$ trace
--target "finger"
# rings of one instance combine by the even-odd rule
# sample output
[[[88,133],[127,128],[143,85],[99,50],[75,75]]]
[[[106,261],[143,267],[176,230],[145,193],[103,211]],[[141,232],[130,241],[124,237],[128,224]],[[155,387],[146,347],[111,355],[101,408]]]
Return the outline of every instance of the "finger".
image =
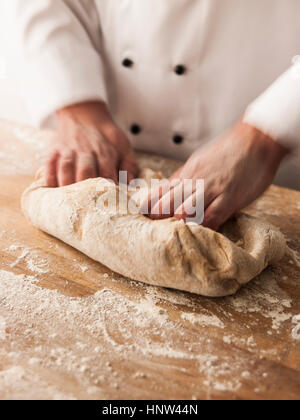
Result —
[[[231,196],[224,193],[218,196],[210,205],[205,211],[203,226],[209,228],[213,230],[218,230],[221,226],[223,224],[238,210],[236,205],[236,201],[232,199]]]
[[[183,172],[183,167],[180,167],[170,178],[169,180],[172,181],[176,179],[180,179],[181,178],[182,170]]]
[[[215,181],[214,177],[209,178],[205,176],[205,208],[207,208],[217,196],[218,195],[217,191],[219,190],[218,185]],[[186,181],[184,172],[185,168],[185,167],[186,166],[179,168],[177,172],[176,172],[171,176],[170,181],[173,181],[177,179],[181,179],[183,183],[184,182]],[[198,178],[193,180],[194,183],[193,188],[193,192],[195,192],[197,188],[197,184],[195,183],[200,180],[199,176]]]
[[[168,195],[173,187],[172,183],[165,179],[158,181],[157,186],[153,187],[145,200],[142,205],[143,213],[147,215],[154,220],[161,218],[162,210],[160,206],[160,200],[166,195]]]
[[[58,161],[58,182],[60,187],[69,185],[74,183],[75,181],[75,163],[74,154],[72,153],[67,153],[69,154],[61,155]]]
[[[97,153],[96,158],[98,170],[98,173],[100,177],[105,178],[111,180],[116,184],[118,183],[117,164],[116,160],[114,158],[110,158],[102,155],[102,154]]]
[[[121,163],[119,167],[119,171],[123,171],[127,173],[127,179],[128,183],[129,183],[138,176],[139,170],[139,168],[137,162],[133,153],[129,153],[121,162]]]
[[[151,208],[150,216],[153,220],[160,219],[168,218],[173,216],[175,212],[175,209],[179,207],[183,203],[184,199],[184,184],[179,181],[181,180],[175,180],[171,183],[167,183],[166,190],[159,201]]]
[[[216,180],[213,176],[204,179],[204,205],[205,209],[209,208],[209,207],[222,192],[223,191],[224,191],[222,186],[218,180]]]
[[[150,213],[150,217],[152,220],[156,220],[168,218],[172,217],[174,213],[174,189],[170,189],[167,193],[165,193],[159,201],[151,208]]]
[[[184,202],[181,206],[176,209],[174,216],[175,217],[180,220],[184,220],[188,222],[193,222],[198,224],[202,224],[204,217],[204,192],[203,188],[199,188],[189,196]]]
[[[60,155],[56,152],[57,153],[52,154],[46,163],[45,170],[46,186],[50,188],[55,188],[58,186],[57,173],[57,163],[59,156]]]
[[[159,180],[157,184],[156,183],[154,187],[151,183],[151,188],[149,185],[148,188],[149,193],[142,203],[140,209],[143,214],[146,215],[150,217],[151,212],[151,208],[158,202],[163,195],[163,191],[162,189],[164,184],[168,183],[168,181],[166,180]],[[157,182],[157,180],[154,181]]]
[[[95,159],[93,153],[82,153],[77,156],[76,167],[76,182],[78,182],[97,177],[97,169]]]

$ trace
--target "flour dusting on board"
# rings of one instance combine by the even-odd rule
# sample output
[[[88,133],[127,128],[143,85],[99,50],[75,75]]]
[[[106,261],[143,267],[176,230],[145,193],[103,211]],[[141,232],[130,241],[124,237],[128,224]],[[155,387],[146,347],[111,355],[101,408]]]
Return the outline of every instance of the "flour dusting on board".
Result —
[[[17,266],[20,262],[24,261],[27,267],[32,273],[39,274],[46,274],[50,272],[49,268],[48,263],[45,259],[40,258],[37,252],[30,248],[25,248],[21,245],[11,245],[6,251],[13,253],[19,252],[19,255],[14,262],[10,264],[10,267],[13,268]]]
[[[228,334],[225,326],[231,316],[222,306],[221,301],[201,298],[158,288],[141,285],[136,297],[129,297],[116,291],[105,288],[89,297],[81,298],[66,297],[55,291],[42,289],[36,286],[37,278],[24,275],[15,275],[6,271],[0,271],[0,335],[7,338],[0,350],[0,354],[6,361],[7,370],[0,373],[0,397],[10,395],[33,398],[41,392],[50,399],[75,399],[74,393],[52,387],[38,376],[38,368],[60,375],[74,377],[80,386],[83,398],[108,398],[112,390],[118,390],[120,384],[127,380],[114,367],[113,360],[103,365],[103,360],[115,353],[126,361],[126,366],[143,356],[154,364],[163,358],[165,367],[185,373],[185,363],[192,363],[194,372],[202,375],[207,392],[234,392],[240,389],[244,380],[242,372],[251,371],[251,380],[255,380],[257,372],[253,372],[249,353],[259,351],[251,334],[246,340],[232,333]],[[279,287],[275,280],[261,279],[235,297],[227,298],[229,304],[239,313],[261,313],[267,322],[266,326],[280,331],[290,317],[291,300]],[[208,327],[211,334],[214,329],[224,330],[224,345],[230,345],[231,352],[225,346],[223,355],[214,356],[214,347],[206,331]],[[189,310],[181,312],[180,319],[171,319],[168,309],[168,305],[185,305]],[[185,321],[198,327],[186,329],[183,341],[181,325]],[[147,376],[147,372],[141,372],[134,380],[141,380]],[[247,358],[238,350],[241,346],[247,349]],[[26,352],[20,350],[26,342]]]
[[[195,325],[208,326],[213,326],[219,328],[224,329],[225,327],[224,323],[217,317],[215,315],[211,315],[203,314],[202,315],[193,313],[185,313],[181,315],[181,318],[190,322]]]
[[[292,331],[292,337],[296,340],[300,340],[300,315],[296,315],[298,316],[294,316],[292,320],[293,325],[295,325],[295,326]]]
[[[6,320],[2,317],[0,317],[0,340],[5,340],[6,338]]]
[[[293,314],[287,310],[292,307],[292,299],[278,286],[277,282],[268,275],[268,272],[265,272],[257,279],[253,281],[249,288],[243,290],[236,296],[227,298],[227,302],[239,313],[251,314],[255,313],[264,318],[272,320],[271,329],[278,332],[283,323],[291,319]]]
[[[290,262],[291,264],[295,264],[299,269],[300,267],[300,257],[298,253],[294,250],[289,247],[287,247],[287,254],[290,258],[291,259]]]
[[[2,139],[1,150],[1,156],[0,175],[5,176],[13,176],[20,175],[24,176],[29,175],[34,175],[42,164],[46,157],[48,148],[53,134],[50,132],[37,130],[27,126],[17,125],[14,123],[6,121],[0,119],[1,141]]]

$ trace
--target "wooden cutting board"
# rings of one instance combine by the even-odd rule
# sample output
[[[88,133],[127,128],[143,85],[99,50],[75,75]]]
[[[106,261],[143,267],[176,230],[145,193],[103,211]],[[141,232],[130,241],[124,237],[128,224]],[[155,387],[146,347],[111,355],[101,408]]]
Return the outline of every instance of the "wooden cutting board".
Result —
[[[300,399],[300,315],[300,270],[297,256],[300,251],[300,193],[273,187],[249,209],[250,213],[273,223],[283,231],[294,254],[287,255],[277,267],[271,267],[235,296],[222,299],[209,299],[184,293],[146,286],[123,278],[59,241],[31,227],[22,215],[19,204],[21,193],[32,180],[35,170],[39,167],[51,135],[2,121],[0,125],[0,271],[0,399],[264,399]],[[140,154],[140,164],[167,171],[167,175],[177,167],[178,163]]]

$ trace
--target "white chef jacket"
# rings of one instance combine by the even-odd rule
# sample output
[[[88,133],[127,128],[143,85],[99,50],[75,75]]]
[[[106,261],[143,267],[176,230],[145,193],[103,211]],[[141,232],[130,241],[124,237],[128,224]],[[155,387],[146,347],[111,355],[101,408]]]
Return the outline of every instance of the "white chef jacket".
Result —
[[[300,145],[300,61],[296,57],[300,52],[300,0],[12,0],[22,51],[22,90],[35,125],[49,125],[57,109],[71,104],[93,100],[102,100],[106,102],[116,122],[127,135],[136,148],[184,160],[196,149],[213,139],[241,118],[272,136],[280,143],[294,149]]]

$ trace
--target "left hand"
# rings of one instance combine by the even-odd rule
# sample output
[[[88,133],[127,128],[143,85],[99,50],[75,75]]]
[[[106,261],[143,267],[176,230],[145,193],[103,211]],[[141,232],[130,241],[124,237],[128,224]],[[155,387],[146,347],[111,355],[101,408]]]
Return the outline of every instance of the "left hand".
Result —
[[[170,180],[179,180],[179,185],[171,189],[172,193],[168,192],[163,195],[161,191],[152,191],[148,200],[148,206],[151,219],[161,219],[174,216],[179,219],[186,219],[192,216],[191,209],[198,191],[192,190],[192,196],[185,198],[185,202],[176,209],[174,205],[183,194],[183,186],[181,182],[186,179],[191,179],[195,181],[203,178],[205,182],[205,192],[204,196],[205,210],[203,226],[216,230],[232,216],[250,204],[256,199],[269,187],[273,180],[281,162],[288,152],[271,138],[248,124],[240,122],[229,131],[229,132],[207,146],[196,151],[187,162]]]

